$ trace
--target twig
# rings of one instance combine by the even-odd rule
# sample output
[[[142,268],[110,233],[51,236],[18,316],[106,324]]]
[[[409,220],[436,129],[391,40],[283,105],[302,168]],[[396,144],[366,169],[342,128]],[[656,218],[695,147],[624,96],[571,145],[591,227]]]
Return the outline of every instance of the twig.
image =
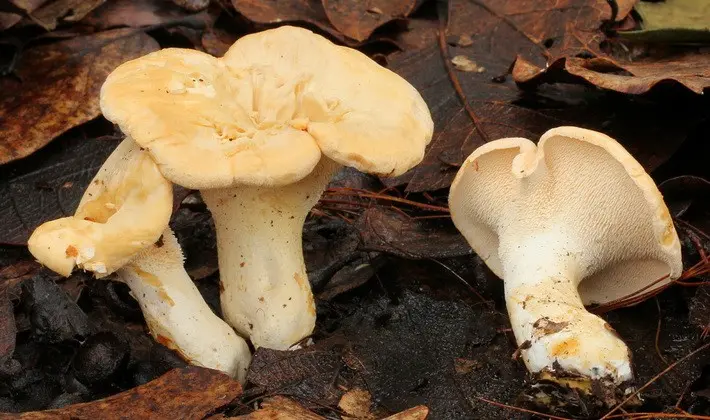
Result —
[[[477,396],[473,396],[477,399],[498,407],[504,408],[512,410],[540,416],[555,420],[573,420],[568,418],[556,416],[522,408],[501,403]]]
[[[658,321],[656,333],[655,338],[655,349],[657,354],[664,364],[668,365],[667,361],[662,354],[659,347],[659,343],[662,321],[662,316],[660,304],[656,296],[655,300],[658,312]]]

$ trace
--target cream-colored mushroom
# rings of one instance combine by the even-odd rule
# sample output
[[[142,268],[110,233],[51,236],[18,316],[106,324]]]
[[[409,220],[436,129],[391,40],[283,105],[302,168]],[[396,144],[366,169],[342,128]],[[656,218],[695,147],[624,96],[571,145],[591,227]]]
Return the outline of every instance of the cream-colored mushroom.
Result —
[[[151,333],[156,340],[180,353],[186,360],[194,364],[220,370],[244,381],[251,356],[247,344],[223,321],[213,313],[184,269],[182,252],[168,224],[172,210],[172,185],[162,175],[153,161],[132,139],[126,138],[108,158],[85,192],[74,216],[49,221],[35,229],[28,242],[29,251],[43,264],[66,277],[77,267],[94,273],[98,279],[114,273],[130,287],[132,294],[140,304]]]
[[[453,222],[492,271],[505,281],[505,297],[513,331],[528,369],[543,378],[573,378],[582,389],[590,390],[590,380],[599,380],[613,387],[626,387],[633,374],[629,349],[611,327],[601,318],[586,311],[584,305],[610,302],[649,287],[648,291],[664,286],[682,273],[680,244],[670,216],[656,185],[640,164],[617,142],[604,134],[576,127],[559,127],[546,132],[537,145],[524,138],[510,138],[493,141],[478,148],[464,163],[451,187],[449,201]]]
[[[285,350],[312,332],[315,321],[315,308],[303,261],[301,235],[305,216],[318,199],[334,172],[344,165],[380,175],[400,175],[420,161],[434,129],[428,109],[418,92],[403,79],[357,51],[336,45],[309,30],[286,26],[240,38],[221,59],[193,50],[165,49],[123,64],[110,75],[102,88],[101,105],[105,116],[138,142],[155,159],[165,177],[182,186],[200,190],[216,222],[220,273],[223,285],[222,306],[227,321],[256,345]]]

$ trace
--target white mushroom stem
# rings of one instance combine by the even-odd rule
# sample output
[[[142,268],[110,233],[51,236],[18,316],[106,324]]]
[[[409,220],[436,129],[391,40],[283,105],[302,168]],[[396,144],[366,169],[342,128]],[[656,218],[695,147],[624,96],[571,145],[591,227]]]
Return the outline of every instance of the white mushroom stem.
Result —
[[[169,348],[176,351],[187,361],[193,364],[222,371],[244,383],[251,358],[250,351],[245,341],[240,337],[223,321],[213,313],[184,269],[182,252],[171,230],[166,228],[161,241],[143,251],[131,263],[116,271],[119,278],[128,285],[134,297],[140,305],[150,331],[155,340]]]
[[[548,234],[537,234],[514,244],[501,243],[500,254],[505,281],[505,297],[512,327],[524,361],[529,370],[534,373],[549,372],[553,378],[576,377],[581,376],[592,379],[608,380],[618,385],[633,378],[629,350],[613,329],[601,318],[586,311],[577,289],[581,279],[575,247],[559,240],[567,235],[553,232]]]
[[[203,198],[212,213],[216,226],[219,264],[222,289],[221,297],[222,309],[226,321],[242,335],[250,337],[255,346],[276,349],[287,349],[311,333],[315,324],[316,313],[313,298],[304,263],[302,247],[302,231],[306,216],[316,203],[332,176],[342,166],[324,157],[310,175],[300,181],[286,186],[272,187],[242,186],[233,188],[201,190]]]

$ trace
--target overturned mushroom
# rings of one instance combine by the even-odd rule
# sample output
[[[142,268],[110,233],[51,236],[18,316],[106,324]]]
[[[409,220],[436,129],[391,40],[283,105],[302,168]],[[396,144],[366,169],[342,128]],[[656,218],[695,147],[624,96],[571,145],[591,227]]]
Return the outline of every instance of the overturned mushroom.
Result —
[[[537,145],[524,138],[500,139],[481,146],[464,163],[451,187],[449,201],[453,222],[493,272],[505,281],[505,297],[513,331],[528,369],[542,379],[552,379],[590,392],[592,381],[598,381],[611,391],[628,389],[633,376],[629,349],[605,320],[586,311],[584,305],[609,302],[643,290],[652,291],[667,284],[682,273],[680,244],[670,216],[658,189],[639,163],[617,141],[600,133],[575,127],[559,127],[544,134]]]
[[[303,222],[336,170],[345,165],[380,175],[399,175],[419,162],[432,135],[433,125],[428,109],[418,92],[402,78],[353,49],[338,46],[308,30],[287,26],[241,37],[221,59],[193,50],[165,49],[121,65],[108,78],[102,89],[101,104],[104,115],[149,152],[167,178],[182,186],[200,190],[216,221],[220,272],[223,286],[222,305],[226,320],[242,334],[250,337],[256,346],[285,349],[311,333],[315,322],[315,308],[303,261],[301,237]]]
[[[74,216],[51,221],[39,226],[33,233],[28,242],[29,251],[43,264],[66,277],[77,267],[94,273],[98,279],[114,272],[130,287],[132,294],[140,304],[151,333],[157,341],[177,351],[188,361],[194,364],[220,370],[244,380],[251,356],[247,344],[231,328],[214,314],[204,300],[184,269],[182,252],[168,225],[172,208],[172,186],[162,175],[150,157],[127,137],[108,158],[87,189]]]

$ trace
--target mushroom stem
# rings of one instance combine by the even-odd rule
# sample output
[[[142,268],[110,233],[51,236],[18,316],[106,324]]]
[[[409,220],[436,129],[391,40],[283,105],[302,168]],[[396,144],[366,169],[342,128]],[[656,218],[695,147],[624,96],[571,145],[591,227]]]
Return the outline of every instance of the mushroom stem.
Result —
[[[192,364],[222,371],[244,383],[251,356],[250,351],[245,341],[240,337],[223,321],[213,313],[184,269],[182,250],[169,227],[164,233],[161,240],[143,251],[130,263],[117,271],[118,277],[129,286],[134,297],[140,305],[150,331],[155,340],[169,348],[176,351],[187,361]]]
[[[555,246],[550,244],[559,243],[559,234],[533,235],[521,244],[500,246],[505,282],[505,297],[511,324],[525,364],[532,373],[544,375],[547,379],[583,379],[579,384],[588,388],[590,379],[607,381],[620,385],[633,379],[629,350],[610,325],[601,318],[586,311],[577,288],[581,280],[578,258],[570,245]]]
[[[215,220],[222,292],[220,297],[225,320],[244,336],[248,336],[256,347],[264,347],[283,350],[288,348],[310,334],[314,328],[316,315],[312,292],[307,278],[302,249],[302,231],[306,216],[318,200],[333,175],[342,166],[324,156],[313,171],[305,178],[295,183],[280,187],[257,186],[241,186],[232,188],[201,190],[202,195]]]

